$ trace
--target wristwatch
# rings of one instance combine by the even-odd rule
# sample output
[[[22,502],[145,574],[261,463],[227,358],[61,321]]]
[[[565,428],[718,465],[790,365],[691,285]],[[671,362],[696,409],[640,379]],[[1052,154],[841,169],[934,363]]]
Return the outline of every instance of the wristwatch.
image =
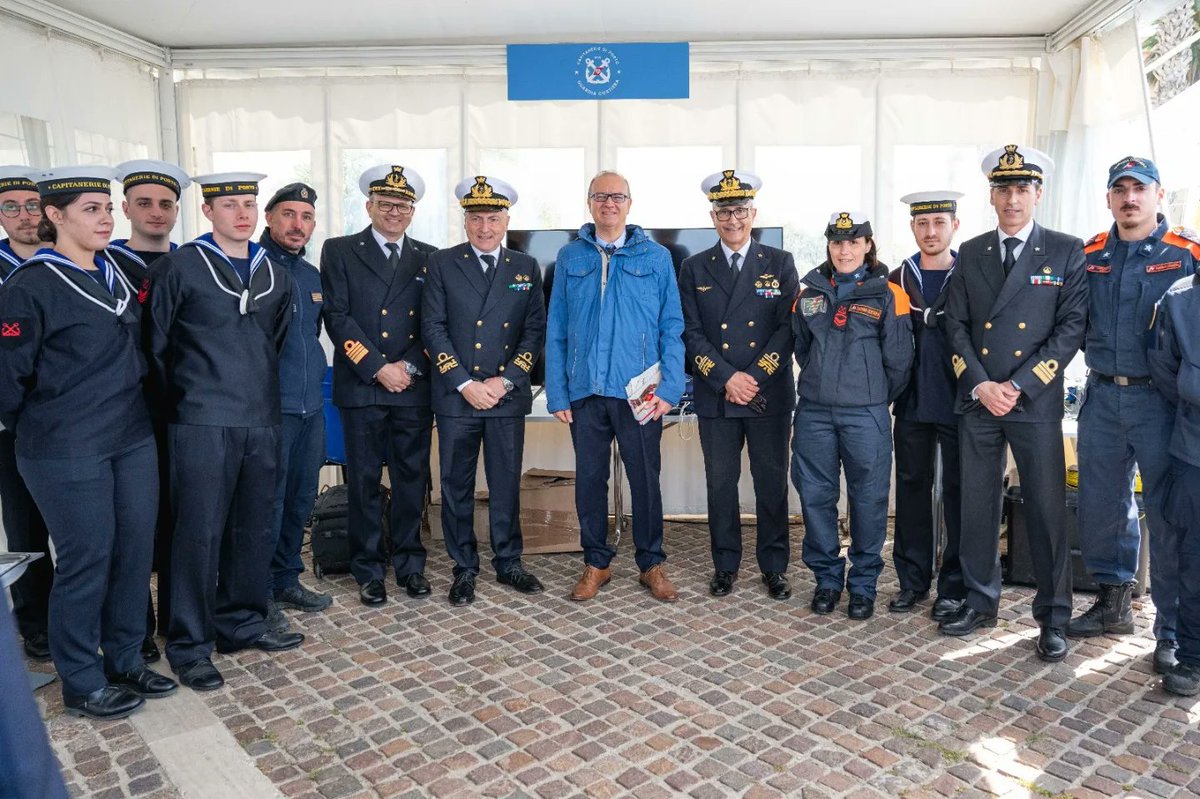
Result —
[[[406,372],[409,376],[414,378],[422,376],[421,372],[417,368],[415,365],[410,362],[404,361],[404,367]]]
[[[506,392],[512,392],[515,388],[515,384],[510,380],[506,377],[502,376],[500,378],[503,386]]]

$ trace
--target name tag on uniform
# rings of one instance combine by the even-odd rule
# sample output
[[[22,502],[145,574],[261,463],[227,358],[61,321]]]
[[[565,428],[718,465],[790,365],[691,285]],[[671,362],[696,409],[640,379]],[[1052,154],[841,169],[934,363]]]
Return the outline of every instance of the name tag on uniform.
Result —
[[[849,309],[851,312],[866,316],[874,320],[879,320],[882,316],[882,310],[871,306],[860,304],[852,304]]]
[[[1046,286],[1060,286],[1064,285],[1064,277],[1057,275],[1033,275],[1029,277],[1031,285]]]
[[[323,297],[322,292],[311,292],[311,302],[316,303],[323,303]]]
[[[1092,264],[1087,266],[1087,272],[1091,273],[1106,274],[1111,273],[1111,266],[1108,266],[1096,264]]]
[[[1182,265],[1181,261],[1175,261],[1146,265],[1146,273],[1154,273],[1177,270],[1181,269]]]

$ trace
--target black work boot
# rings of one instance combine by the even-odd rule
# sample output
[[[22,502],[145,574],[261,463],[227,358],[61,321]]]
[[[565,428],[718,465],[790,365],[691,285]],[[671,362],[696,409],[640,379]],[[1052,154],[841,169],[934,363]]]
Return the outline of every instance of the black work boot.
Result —
[[[1128,634],[1134,632],[1134,625],[1131,605],[1133,582],[1121,584],[1100,584],[1097,598],[1091,607],[1081,615],[1070,619],[1067,629],[1067,636],[1074,638],[1083,638],[1109,634]]]

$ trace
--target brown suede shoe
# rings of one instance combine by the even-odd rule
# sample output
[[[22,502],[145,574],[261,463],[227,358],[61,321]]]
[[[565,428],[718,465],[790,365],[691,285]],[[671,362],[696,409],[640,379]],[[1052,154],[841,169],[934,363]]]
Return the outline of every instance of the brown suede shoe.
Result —
[[[585,565],[583,573],[569,596],[572,601],[586,601],[595,597],[601,587],[609,582],[611,578],[611,568],[605,568],[601,569],[590,565]]]
[[[666,602],[675,602],[679,598],[677,593],[667,576],[664,568],[661,563],[655,565],[640,575],[639,582],[645,587],[649,589],[652,596],[656,599]]]

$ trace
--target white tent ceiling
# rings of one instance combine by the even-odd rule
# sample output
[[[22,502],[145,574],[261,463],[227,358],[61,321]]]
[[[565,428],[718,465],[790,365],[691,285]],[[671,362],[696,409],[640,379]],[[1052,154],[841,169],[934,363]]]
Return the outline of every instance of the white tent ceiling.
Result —
[[[1080,17],[1114,4],[1089,0],[1010,0],[1000,3],[955,0],[824,2],[805,0],[751,0],[739,4],[730,0],[617,0],[587,3],[549,0],[293,0],[104,0],[56,0],[56,5],[158,45],[174,48],[468,44],[573,41],[710,41],[1039,36],[1052,34]]]

